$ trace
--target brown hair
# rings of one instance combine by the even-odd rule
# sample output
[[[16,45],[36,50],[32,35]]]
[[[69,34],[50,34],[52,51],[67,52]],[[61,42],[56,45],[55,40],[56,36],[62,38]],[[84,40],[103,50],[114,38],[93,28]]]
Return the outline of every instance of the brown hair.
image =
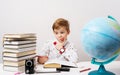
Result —
[[[59,29],[61,27],[65,27],[68,32],[70,31],[69,24],[70,23],[66,20],[62,18],[58,18],[53,24],[52,28],[54,32],[54,29]]]

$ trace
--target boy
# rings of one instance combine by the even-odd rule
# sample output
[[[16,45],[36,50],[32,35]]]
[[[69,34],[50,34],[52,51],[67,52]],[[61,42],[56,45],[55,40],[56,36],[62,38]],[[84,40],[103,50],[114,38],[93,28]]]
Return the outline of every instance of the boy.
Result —
[[[62,18],[58,18],[60,19],[57,19],[54,23],[52,27],[54,35],[55,35],[56,40],[46,42],[42,49],[42,50],[39,55],[38,57],[38,61],[40,64],[44,64],[48,59],[56,59],[68,61],[73,62],[77,62],[78,60],[78,56],[76,52],[76,50],[73,46],[73,44],[68,41],[67,38],[67,37],[70,33],[69,22],[66,20]]]

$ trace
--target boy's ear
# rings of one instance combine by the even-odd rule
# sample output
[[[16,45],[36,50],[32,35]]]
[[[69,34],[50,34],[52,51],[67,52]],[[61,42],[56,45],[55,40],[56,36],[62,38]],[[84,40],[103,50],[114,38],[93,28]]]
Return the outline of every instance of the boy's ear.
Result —
[[[69,29],[68,34],[70,34],[70,30]]]

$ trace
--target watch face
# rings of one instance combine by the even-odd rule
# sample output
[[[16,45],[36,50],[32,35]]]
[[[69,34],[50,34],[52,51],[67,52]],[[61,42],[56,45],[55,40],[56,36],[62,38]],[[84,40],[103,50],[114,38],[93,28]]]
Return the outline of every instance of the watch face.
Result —
[[[62,49],[59,51],[63,52],[66,50]]]
[[[59,52],[61,54],[65,52],[65,48],[61,48]]]

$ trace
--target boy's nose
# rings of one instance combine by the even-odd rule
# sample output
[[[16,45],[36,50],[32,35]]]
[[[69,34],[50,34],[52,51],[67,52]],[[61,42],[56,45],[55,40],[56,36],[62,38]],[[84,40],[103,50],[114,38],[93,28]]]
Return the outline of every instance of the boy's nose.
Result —
[[[59,34],[58,37],[61,37],[63,35]]]

